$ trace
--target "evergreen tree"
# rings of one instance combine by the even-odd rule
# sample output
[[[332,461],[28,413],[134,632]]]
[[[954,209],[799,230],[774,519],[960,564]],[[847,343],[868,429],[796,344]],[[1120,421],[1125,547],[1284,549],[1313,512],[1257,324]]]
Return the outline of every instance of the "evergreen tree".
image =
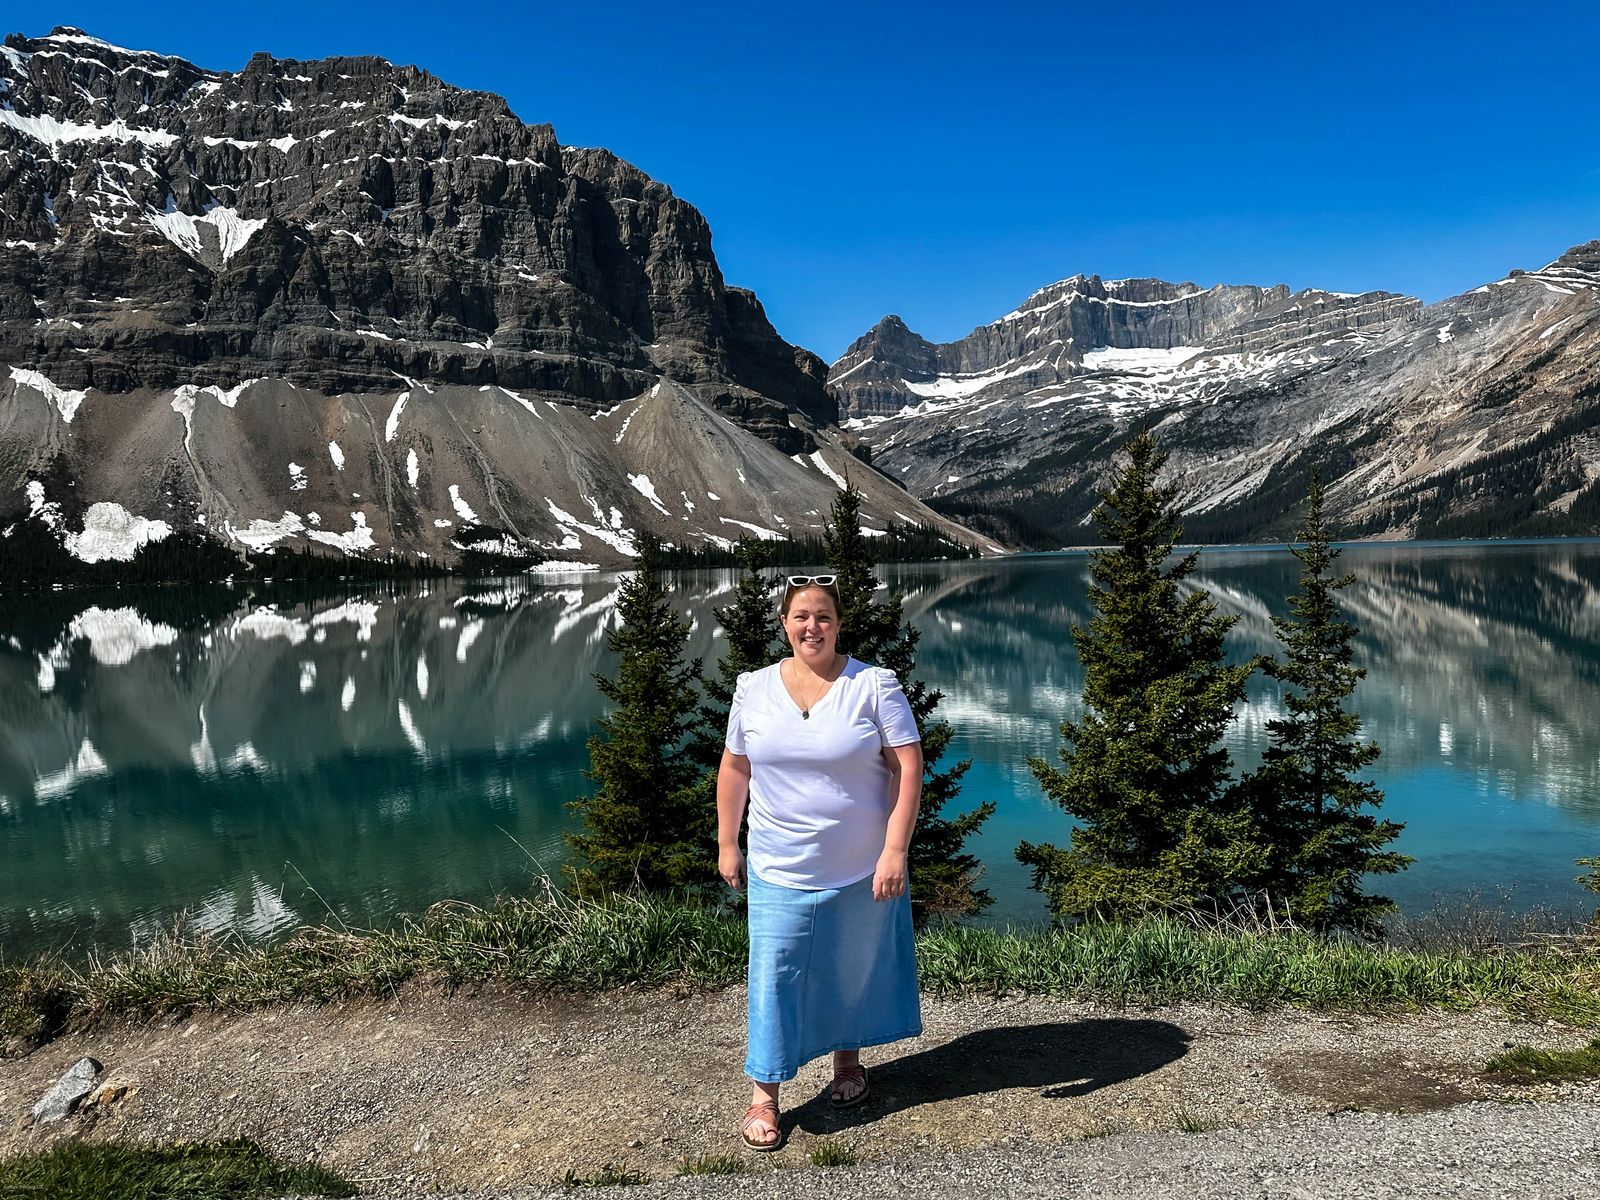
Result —
[[[775,580],[762,572],[768,555],[762,542],[746,538],[739,541],[734,552],[742,572],[731,604],[714,609],[714,614],[726,640],[727,650],[717,663],[717,676],[706,678],[705,687],[709,703],[704,710],[719,747],[739,674],[767,667],[780,656],[775,644],[777,635]]]
[[[1335,594],[1353,582],[1354,576],[1331,574],[1341,551],[1330,547],[1324,516],[1324,489],[1318,474],[1312,473],[1301,545],[1291,550],[1302,565],[1299,592],[1288,599],[1291,616],[1273,618],[1285,657],[1263,661],[1264,672],[1284,685],[1283,700],[1288,716],[1268,722],[1270,744],[1259,767],[1240,788],[1249,799],[1268,857],[1254,887],[1271,903],[1286,906],[1294,921],[1317,929],[1346,928],[1372,936],[1380,931],[1379,917],[1395,907],[1391,899],[1362,893],[1363,875],[1397,873],[1414,860],[1385,847],[1402,831],[1402,824],[1373,815],[1384,799],[1381,789],[1356,776],[1380,756],[1378,745],[1360,740],[1360,717],[1346,705],[1366,671],[1353,665],[1354,626],[1340,613]]]
[[[716,881],[714,810],[708,809],[700,788],[702,768],[687,746],[696,721],[700,662],[682,659],[690,625],[676,611],[650,553],[644,553],[639,568],[622,583],[618,607],[619,625],[608,634],[608,648],[619,657],[616,679],[596,674],[596,684],[614,708],[598,721],[598,733],[587,741],[591,764],[584,774],[597,785],[595,792],[568,805],[581,819],[581,829],[567,837],[578,861],[568,869],[577,890],[583,895],[638,886],[646,890],[699,889]]]
[[[840,599],[838,651],[877,664],[879,656],[900,631],[902,613],[899,595],[892,593],[881,603],[874,596],[880,584],[874,570],[876,560],[860,528],[861,493],[847,481],[847,486],[836,493],[823,536],[823,557],[834,574]]]
[[[1230,759],[1220,740],[1253,665],[1224,665],[1224,637],[1233,619],[1219,616],[1205,591],[1182,586],[1197,562],[1194,554],[1166,563],[1182,533],[1173,488],[1156,485],[1166,456],[1148,430],[1140,430],[1123,449],[1128,459],[1093,513],[1107,547],[1092,554],[1090,595],[1096,612],[1087,628],[1070,629],[1085,671],[1083,719],[1062,723],[1061,770],[1035,757],[1029,764],[1049,797],[1079,821],[1068,849],[1023,841],[1015,852],[1058,917],[1121,914],[1231,900],[1259,859],[1260,849],[1251,842],[1248,812],[1230,800]]]
[[[943,694],[915,676],[917,644],[921,633],[903,618],[902,599],[896,592],[878,601],[873,553],[860,530],[860,492],[851,484],[836,494],[824,536],[825,559],[836,576],[841,605],[838,650],[893,671],[901,683],[921,734],[924,771],[919,812],[907,858],[915,911],[919,922],[932,915],[953,916],[972,915],[993,902],[987,890],[976,886],[983,869],[977,857],[965,849],[966,842],[995,811],[993,801],[950,819],[943,815],[972,762],[963,760],[942,771],[936,769],[954,733],[949,723],[932,718]]]
[[[761,572],[768,553],[764,545],[755,539],[741,539],[734,550],[742,571],[732,602],[713,611],[724,634],[727,650],[718,660],[716,673],[703,679],[704,698],[699,708],[700,719],[693,737],[694,754],[702,767],[699,802],[714,811],[717,779],[732,700],[739,674],[771,665],[780,655],[776,647],[776,606],[773,580]]]

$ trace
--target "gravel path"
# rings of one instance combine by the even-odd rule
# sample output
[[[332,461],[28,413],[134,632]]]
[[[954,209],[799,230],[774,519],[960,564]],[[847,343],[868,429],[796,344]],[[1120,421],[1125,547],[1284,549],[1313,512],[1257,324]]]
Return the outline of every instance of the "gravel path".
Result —
[[[849,1168],[768,1171],[758,1175],[684,1178],[610,1193],[631,1199],[694,1197],[706,1200],[807,1200],[856,1195],[929,1197],[933,1200],[1009,1200],[1018,1196],[1206,1200],[1329,1200],[1336,1197],[1382,1200],[1393,1197],[1514,1197],[1518,1200],[1591,1200],[1600,1190],[1600,1105],[1504,1104],[1482,1102],[1423,1115],[1340,1114],[1209,1133],[1120,1135],[1062,1147],[991,1149]],[[509,1194],[488,1192],[470,1198],[484,1200]],[[546,1188],[545,1195],[573,1194]]]
[[[921,1192],[943,1179],[965,1199],[1042,1190],[1144,1195],[1336,1195],[1347,1185],[1367,1195],[1569,1195],[1581,1180],[1591,1197],[1600,1083],[1519,1087],[1483,1077],[1482,1064],[1508,1044],[1581,1047],[1592,1034],[1554,1025],[1518,1023],[1498,1013],[1250,1012],[1205,1005],[1123,1009],[1039,998],[924,999],[925,1035],[870,1054],[874,1098],[859,1108],[836,1112],[825,1103],[826,1064],[812,1063],[783,1093],[786,1146],[771,1156],[744,1153],[733,1131],[750,1086],[742,1077],[743,992],[546,995],[491,989],[452,997],[421,989],[386,1001],[197,1016],[176,1022],[119,1025],[61,1038],[19,1059],[0,1060],[0,1157],[72,1138],[163,1141],[248,1135],[288,1161],[319,1160],[377,1197],[534,1195],[568,1172],[591,1177],[608,1165],[666,1182],[700,1155],[742,1156],[748,1174],[659,1183],[626,1196],[825,1191],[831,1196],[865,1186]],[[104,1080],[130,1088],[123,1098],[52,1125],[34,1125],[28,1110],[51,1083],[84,1054],[105,1063]],[[825,1146],[857,1159],[860,1168],[812,1169],[810,1157]]]

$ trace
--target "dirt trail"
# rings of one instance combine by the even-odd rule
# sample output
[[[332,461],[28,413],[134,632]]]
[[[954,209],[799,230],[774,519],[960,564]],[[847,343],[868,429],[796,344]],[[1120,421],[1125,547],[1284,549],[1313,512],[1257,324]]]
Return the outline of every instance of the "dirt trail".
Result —
[[[123,1025],[60,1039],[20,1059],[0,1061],[0,1156],[75,1136],[166,1140],[248,1135],[289,1159],[315,1159],[367,1185],[446,1191],[544,1183],[569,1171],[588,1175],[607,1163],[666,1179],[689,1157],[741,1151],[733,1131],[749,1090],[742,1076],[743,992],[540,996],[496,989],[451,997],[419,991],[388,1001],[192,1017],[176,1023]],[[826,1064],[814,1063],[784,1089],[786,1147],[761,1165],[800,1165],[824,1139],[848,1146],[862,1162],[982,1146],[1057,1145],[1116,1131],[1253,1126],[1301,1114],[1351,1109],[1415,1112],[1481,1099],[1600,1099],[1600,1085],[1511,1088],[1482,1079],[1480,1066],[1507,1043],[1577,1047],[1587,1035],[1557,1026],[1520,1024],[1491,1013],[1428,1013],[1376,1016],[1291,1011],[1263,1014],[1205,1006],[1123,1009],[1039,999],[924,999],[925,1035],[869,1054],[875,1096],[860,1108],[836,1113],[825,1102]],[[128,1097],[54,1125],[34,1126],[28,1111],[51,1082],[86,1053],[105,1064],[104,1080],[133,1085]]]

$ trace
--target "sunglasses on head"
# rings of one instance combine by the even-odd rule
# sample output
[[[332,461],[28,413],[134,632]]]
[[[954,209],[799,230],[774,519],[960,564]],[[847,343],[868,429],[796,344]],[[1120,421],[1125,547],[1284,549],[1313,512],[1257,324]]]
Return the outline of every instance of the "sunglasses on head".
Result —
[[[833,574],[814,575],[816,576],[792,575],[787,577],[788,586],[797,588],[813,585],[825,587],[834,586],[837,576]]]

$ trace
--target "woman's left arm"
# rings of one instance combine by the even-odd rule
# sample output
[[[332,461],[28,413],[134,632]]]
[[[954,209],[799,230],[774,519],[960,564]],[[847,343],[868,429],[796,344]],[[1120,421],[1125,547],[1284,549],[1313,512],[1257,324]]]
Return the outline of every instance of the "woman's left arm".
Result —
[[[908,850],[918,813],[923,775],[923,762],[920,742],[907,745],[883,748],[882,752],[891,772],[890,786],[893,803],[889,816],[884,847],[876,866],[873,879],[873,899],[881,901],[906,893],[908,885]]]

